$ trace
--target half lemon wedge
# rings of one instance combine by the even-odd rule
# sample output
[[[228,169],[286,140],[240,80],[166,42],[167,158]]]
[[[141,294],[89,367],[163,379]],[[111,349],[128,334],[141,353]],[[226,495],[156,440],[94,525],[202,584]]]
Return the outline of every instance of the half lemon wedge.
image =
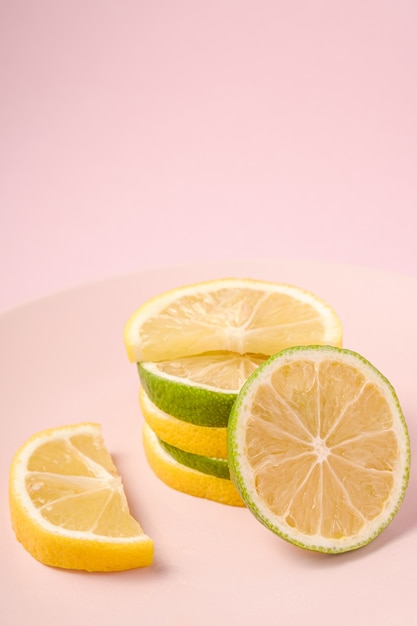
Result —
[[[46,430],[33,435],[16,453],[11,464],[9,488],[9,502],[12,525],[17,538],[31,555],[44,564],[69,569],[93,571],[118,571],[151,565],[153,558],[153,541],[143,531],[140,525],[130,513],[121,478],[103,441],[100,425],[95,423],[81,423]]]

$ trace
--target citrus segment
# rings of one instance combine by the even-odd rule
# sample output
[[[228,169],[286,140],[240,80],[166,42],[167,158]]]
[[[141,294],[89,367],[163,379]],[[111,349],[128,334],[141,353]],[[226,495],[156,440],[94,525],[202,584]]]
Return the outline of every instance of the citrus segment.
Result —
[[[11,520],[17,538],[29,553],[44,564],[70,569],[94,571],[116,571],[151,565],[153,557],[153,541],[145,534],[136,519],[130,514],[121,478],[103,442],[100,425],[92,423],[83,423],[43,431],[30,438],[15,454],[10,470],[9,497]]]
[[[148,425],[144,423],[143,432],[143,439],[145,452],[150,466],[158,478],[168,486],[176,490],[190,495],[215,501],[224,504],[236,506],[245,506],[235,486],[231,480],[207,474],[186,466],[175,459],[163,447],[155,434]]]
[[[407,428],[395,391],[385,377],[365,359],[356,353],[329,346],[309,346],[288,349],[270,358],[246,382],[231,413],[228,429],[229,445],[229,460],[231,475],[248,507],[262,523],[287,540],[304,548],[326,552],[342,552],[357,548],[370,542],[387,526],[398,510],[404,496],[409,476],[410,448]]]
[[[159,438],[170,444],[186,451],[210,457],[227,458],[227,429],[224,427],[211,427],[199,426],[174,417],[169,415],[157,407],[150,399],[141,386],[139,393],[139,399],[141,410],[146,422]]]
[[[315,295],[295,286],[243,278],[224,278],[181,287],[161,294],[149,300],[133,313],[125,325],[124,340],[128,357],[133,362],[170,360],[217,351],[227,351],[242,354],[254,354],[271,355],[286,347],[311,343],[341,345],[342,337],[341,323],[337,315],[327,303]]]

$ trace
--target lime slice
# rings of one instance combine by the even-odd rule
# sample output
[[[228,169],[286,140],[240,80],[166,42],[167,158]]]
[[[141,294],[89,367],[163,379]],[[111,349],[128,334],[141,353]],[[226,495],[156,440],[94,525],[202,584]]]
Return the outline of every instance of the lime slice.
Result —
[[[395,391],[387,379],[363,357],[351,351],[327,346],[309,346],[287,349],[272,357],[258,368],[245,384],[232,410],[228,428],[229,463],[231,475],[247,506],[264,525],[291,543],[312,550],[334,553],[356,549],[372,541],[391,521],[397,512],[404,497],[409,477],[410,459],[410,444],[406,423]]]
[[[266,357],[223,353],[189,357],[172,361],[137,363],[138,371],[141,383],[151,401],[161,410],[172,416],[200,426],[217,427],[226,427],[230,411],[240,389],[247,378]]]
[[[219,503],[235,506],[245,506],[232,480],[211,475],[189,467],[177,461],[161,444],[158,438],[148,425],[144,423],[143,432],[143,438],[145,453],[149,464],[156,476],[168,486],[173,489],[192,496],[215,501]]]
[[[151,401],[141,386],[139,393],[139,399],[142,413],[147,423],[159,438],[172,445],[186,451],[205,456],[227,459],[227,429],[224,427],[220,428],[199,426],[171,416],[161,410]]]
[[[203,473],[226,479],[230,479],[230,474],[227,460],[204,456],[188,452],[180,449],[159,439],[159,443],[165,451],[177,461],[183,465]]]

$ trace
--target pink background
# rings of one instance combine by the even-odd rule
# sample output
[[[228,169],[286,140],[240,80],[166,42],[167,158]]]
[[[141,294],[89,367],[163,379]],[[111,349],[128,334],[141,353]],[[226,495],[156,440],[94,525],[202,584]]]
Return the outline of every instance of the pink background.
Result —
[[[291,2],[259,0],[191,1],[17,0],[1,2],[0,223],[1,310],[86,281],[138,270],[216,260],[285,259],[326,261],[372,267],[417,276],[416,229],[417,79],[417,3],[413,0],[295,0]]]
[[[160,290],[210,275],[211,261],[231,272],[293,282],[324,296],[342,316],[346,346],[364,354],[395,384],[409,423],[413,447],[416,440],[415,349],[417,342],[417,166],[417,1],[409,0],[0,0],[0,311],[82,283],[88,286],[27,305],[1,317],[0,469],[2,560],[0,571],[0,623],[46,625],[105,624],[172,626],[174,618],[192,626],[226,623],[267,623],[280,614],[289,626],[310,622],[346,626],[411,624],[415,616],[415,582],[417,575],[416,474],[413,467],[407,498],[392,525],[368,548],[331,561],[280,542],[243,510],[222,510],[167,488],[151,472],[138,448],[140,429],[136,373],[125,357],[120,330],[134,306]],[[75,417],[103,422],[108,445],[120,466],[134,510],[157,544],[156,566],[144,572],[88,577],[44,568],[16,545],[7,515],[6,485],[12,452],[33,432],[57,423],[73,423]]]

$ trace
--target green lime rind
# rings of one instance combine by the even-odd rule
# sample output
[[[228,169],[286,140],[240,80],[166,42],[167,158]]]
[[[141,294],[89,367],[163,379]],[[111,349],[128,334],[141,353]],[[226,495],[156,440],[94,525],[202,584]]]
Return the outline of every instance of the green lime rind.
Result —
[[[196,385],[188,385],[170,378],[160,376],[149,370],[146,363],[137,363],[138,372],[141,384],[150,399],[159,409],[172,416],[200,426],[217,427],[226,427],[231,409],[237,396],[237,392],[227,392],[215,391]]]
[[[158,440],[163,449],[178,462],[190,468],[219,478],[230,479],[230,474],[227,460],[218,458],[208,457],[188,452],[171,445],[158,438]]]
[[[230,477],[250,512],[267,528],[280,537],[293,545],[308,550],[331,554],[339,554],[358,549],[372,542],[391,522],[397,514],[404,499],[410,477],[411,452],[408,428],[396,391],[388,379],[373,365],[364,357],[358,353],[348,349],[331,346],[311,345],[288,348],[272,356],[259,366],[248,378],[241,389],[230,413],[227,431],[228,458]],[[279,524],[279,518],[267,509],[257,496],[254,486],[245,475],[242,459],[242,445],[243,435],[239,428],[241,420],[244,415],[246,406],[255,387],[269,368],[274,369],[278,362],[295,353],[303,353],[307,356],[319,352],[328,352],[329,358],[344,356],[360,363],[363,371],[367,371],[370,375],[379,380],[381,389],[385,391],[386,397],[391,400],[391,404],[395,409],[399,430],[403,435],[403,449],[402,454],[403,460],[402,471],[393,505],[386,515],[380,521],[379,526],[375,528],[369,533],[357,539],[351,538],[347,541],[334,539],[332,544],[320,541],[315,542],[307,535],[303,539],[295,537],[289,528],[287,533],[283,524]]]

